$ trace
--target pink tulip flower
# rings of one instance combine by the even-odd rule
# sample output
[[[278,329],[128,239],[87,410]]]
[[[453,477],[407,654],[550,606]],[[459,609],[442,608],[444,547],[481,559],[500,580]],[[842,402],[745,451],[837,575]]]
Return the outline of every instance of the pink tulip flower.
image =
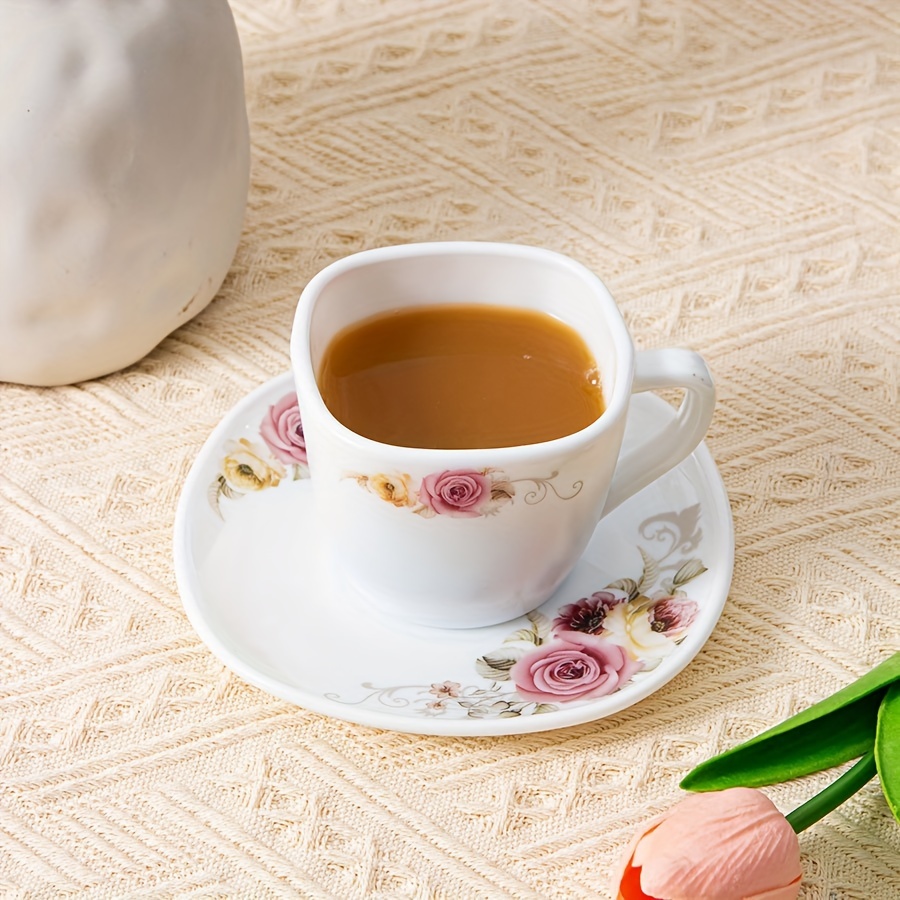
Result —
[[[649,822],[627,849],[624,865],[614,885],[613,893],[617,900],[793,900],[798,896],[802,877],[798,839],[790,824],[763,793],[751,788],[732,788],[726,790],[687,796],[666,813]]]

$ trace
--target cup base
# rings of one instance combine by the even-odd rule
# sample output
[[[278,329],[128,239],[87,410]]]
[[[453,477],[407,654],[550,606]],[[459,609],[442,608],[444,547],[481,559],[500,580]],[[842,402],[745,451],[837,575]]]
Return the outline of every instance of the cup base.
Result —
[[[437,632],[454,631],[467,631],[500,625],[514,621],[536,610],[554,594],[555,590],[551,591],[540,601],[521,605],[510,605],[507,609],[486,614],[474,610],[469,616],[455,613],[451,616],[427,616],[410,609],[407,601],[399,601],[367,588],[363,583],[355,581],[340,570],[335,562],[332,568],[335,583],[340,584],[362,602],[372,614],[389,627],[421,629]]]

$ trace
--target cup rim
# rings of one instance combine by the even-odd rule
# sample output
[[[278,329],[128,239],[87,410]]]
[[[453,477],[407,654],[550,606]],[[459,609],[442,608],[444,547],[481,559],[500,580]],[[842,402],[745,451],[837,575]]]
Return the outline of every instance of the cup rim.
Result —
[[[451,458],[453,462],[441,464],[463,466],[483,461],[485,454],[510,460],[520,456],[542,457],[568,453],[613,428],[622,418],[631,395],[635,351],[633,341],[619,309],[607,287],[593,271],[565,254],[545,248],[523,244],[482,241],[435,241],[399,244],[363,250],[333,261],[315,274],[301,292],[294,315],[290,344],[291,367],[296,381],[301,381],[307,398],[312,398],[316,413],[325,420],[334,434],[356,451],[388,455],[399,461],[405,458],[419,462]],[[568,270],[591,287],[598,303],[602,305],[616,352],[614,389],[599,417],[580,430],[548,441],[499,447],[457,448],[422,448],[384,443],[361,435],[341,423],[330,411],[321,396],[311,358],[308,335],[316,300],[331,281],[349,271],[380,262],[416,257],[466,255],[501,256],[542,261]]]

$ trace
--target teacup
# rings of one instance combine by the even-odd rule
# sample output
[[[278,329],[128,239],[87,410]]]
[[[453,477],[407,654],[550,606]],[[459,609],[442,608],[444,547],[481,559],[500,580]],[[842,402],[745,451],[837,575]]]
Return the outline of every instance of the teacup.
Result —
[[[703,439],[712,417],[716,395],[708,368],[701,356],[685,349],[636,350],[617,305],[600,279],[584,266],[561,254],[529,246],[474,242],[437,242],[396,246],[360,252],[333,263],[312,278],[300,296],[291,339],[291,362],[302,416],[312,484],[324,544],[349,587],[382,613],[403,622],[442,628],[468,628],[496,624],[527,613],[551,597],[580,558],[600,518],[685,459]],[[543,311],[574,327],[597,361],[606,409],[593,423],[575,433],[539,443],[488,449],[428,449],[384,444],[354,433],[330,414],[316,381],[322,357],[333,338],[347,327],[380,313],[425,305],[475,302]],[[683,388],[684,396],[676,416],[620,457],[631,393],[668,388]]]

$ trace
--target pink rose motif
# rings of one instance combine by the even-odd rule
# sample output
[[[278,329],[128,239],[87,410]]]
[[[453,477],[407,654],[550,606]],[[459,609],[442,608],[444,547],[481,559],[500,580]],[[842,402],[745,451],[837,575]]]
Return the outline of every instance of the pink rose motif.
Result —
[[[435,513],[455,517],[476,517],[482,514],[481,508],[491,500],[491,479],[481,472],[470,470],[453,470],[428,475],[423,480],[418,495],[419,501]]]
[[[570,632],[561,640],[555,639],[525,655],[511,667],[510,676],[522,696],[530,700],[545,701],[567,701],[600,697],[613,693],[629,680],[633,674],[642,668],[643,663],[630,659],[622,647],[607,640],[593,637],[580,632]]]
[[[287,464],[307,464],[306,446],[298,402],[297,393],[291,393],[286,395],[270,407],[260,426],[260,435],[275,457],[281,462]]]

